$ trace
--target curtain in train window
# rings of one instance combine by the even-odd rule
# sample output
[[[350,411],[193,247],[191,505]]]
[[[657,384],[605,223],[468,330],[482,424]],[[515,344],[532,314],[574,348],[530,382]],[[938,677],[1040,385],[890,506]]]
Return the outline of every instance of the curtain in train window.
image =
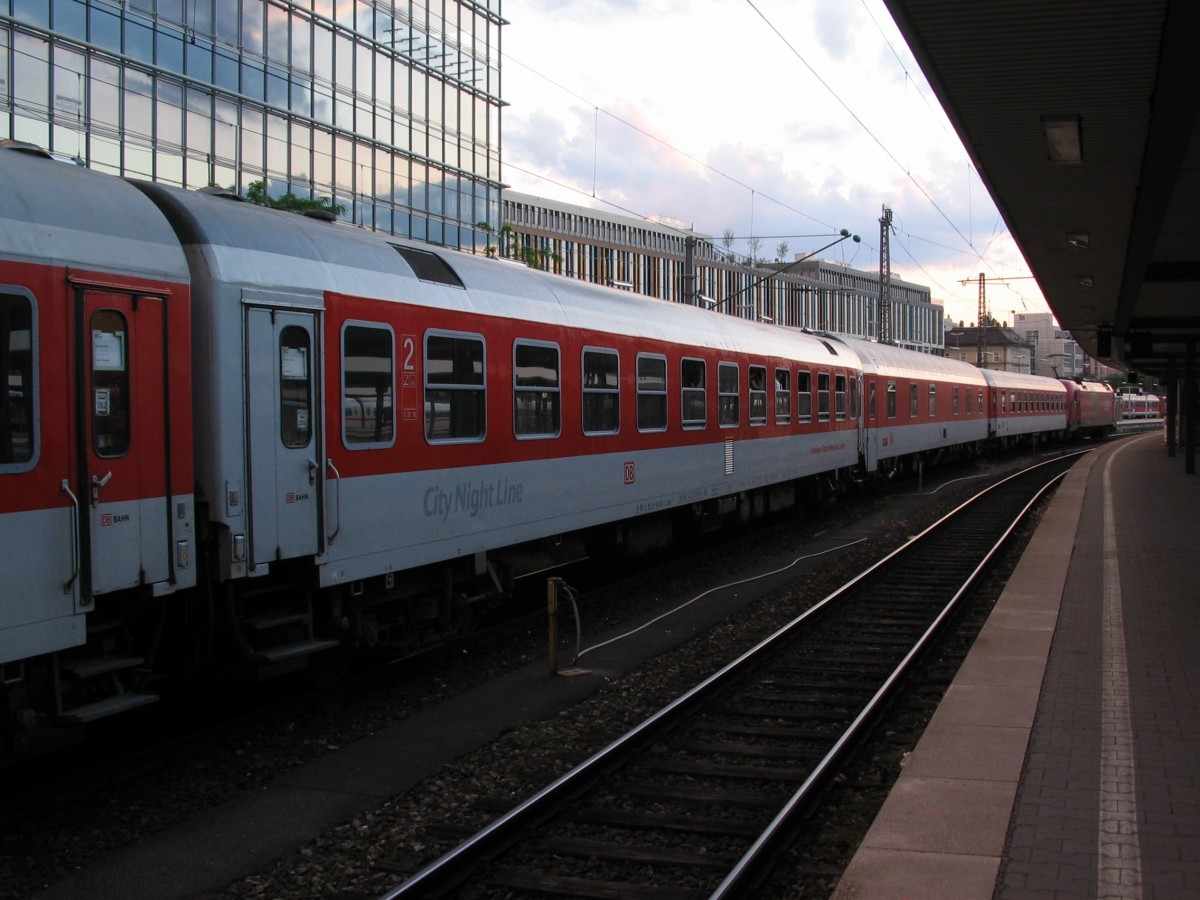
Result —
[[[131,411],[128,326],[123,313],[112,309],[99,309],[92,314],[90,325],[90,342],[92,369],[91,401],[92,437],[95,452],[101,458],[116,458],[124,456],[129,451],[131,436]]]
[[[34,412],[34,356],[36,348],[33,327],[32,304],[26,297],[0,294],[0,371],[6,375],[5,389],[0,396],[0,471],[6,466],[29,462],[34,456],[35,417]]]

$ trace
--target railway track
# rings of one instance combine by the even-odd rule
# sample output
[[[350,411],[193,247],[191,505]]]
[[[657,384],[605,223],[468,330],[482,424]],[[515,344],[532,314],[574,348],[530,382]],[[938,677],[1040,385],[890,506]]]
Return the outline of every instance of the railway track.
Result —
[[[1052,487],[1077,457],[1069,455],[1029,468],[982,492],[749,651],[383,896],[387,899],[444,896],[549,896],[637,900],[743,896],[769,873],[771,862],[804,812],[901,683],[908,670],[1037,499]]]

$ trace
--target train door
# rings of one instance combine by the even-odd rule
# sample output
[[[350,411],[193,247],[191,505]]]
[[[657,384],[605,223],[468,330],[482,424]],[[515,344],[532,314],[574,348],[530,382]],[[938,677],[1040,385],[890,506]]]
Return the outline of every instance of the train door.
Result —
[[[172,572],[170,498],[170,472],[167,394],[166,298],[158,296],[82,288],[77,291],[78,332],[82,358],[75,377],[79,399],[78,503],[86,512],[87,527],[81,530],[81,557],[89,563],[84,569],[81,602],[88,605],[92,595],[169,580]]]
[[[248,306],[246,344],[247,431],[249,438],[249,456],[251,561],[254,566],[279,560],[318,554],[322,551],[320,526],[323,453],[318,398],[320,357],[316,314],[309,312]]]

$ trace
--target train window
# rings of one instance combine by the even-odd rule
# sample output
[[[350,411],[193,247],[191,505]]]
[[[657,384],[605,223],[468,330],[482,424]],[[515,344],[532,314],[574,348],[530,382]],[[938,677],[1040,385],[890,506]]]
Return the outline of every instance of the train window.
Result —
[[[978,414],[982,415],[984,412],[984,393],[982,389],[977,389],[977,405],[976,410]]]
[[[751,425],[766,425],[767,414],[766,367],[753,365],[748,368],[749,376],[749,397],[750,411],[749,420]]]
[[[960,413],[960,390],[959,386],[954,386],[952,390],[952,415],[957,417]]]
[[[34,358],[37,346],[34,325],[34,309],[30,297],[0,292],[0,370],[6,374],[6,388],[0,396],[0,473],[27,470],[35,454],[36,419],[34,412],[35,408]]]
[[[112,309],[99,309],[92,314],[90,325],[90,341],[92,365],[91,400],[92,439],[95,453],[104,459],[124,456],[129,450],[131,438],[131,413],[128,325],[123,313]]]
[[[936,417],[937,413],[937,401],[936,403],[937,390],[935,384],[930,384],[928,391],[928,411],[929,417]]]
[[[613,434],[619,430],[619,354],[614,350],[584,349],[583,354],[583,430],[585,434]]]
[[[484,438],[486,421],[485,346],[481,336],[430,332],[425,337],[425,376],[424,407],[426,439],[433,443],[479,441]]]
[[[559,353],[557,345],[526,342],[517,342],[514,346],[513,372],[514,378],[514,431],[518,437],[556,437],[561,431],[561,403]]]
[[[918,400],[919,388],[918,384],[909,382],[909,418],[916,418],[918,415]]]
[[[342,353],[343,441],[348,448],[363,449],[391,446],[394,439],[394,338],[390,327],[376,325],[347,323],[342,330]]]
[[[791,407],[790,370],[778,367],[775,371],[775,416],[776,424],[789,424],[791,420]]]
[[[681,360],[682,408],[682,424],[684,428],[705,428],[707,423],[706,364],[704,360],[688,358]]]
[[[894,419],[897,417],[897,390],[895,381],[888,381],[886,395],[887,418]]]
[[[637,411],[638,427],[640,431],[665,431],[667,426],[667,381],[666,360],[663,356],[639,355],[637,359]]]
[[[857,377],[852,377],[849,382],[850,414],[853,419],[857,421],[860,416],[860,383]]]
[[[835,416],[838,421],[842,421],[846,419],[847,381],[845,374],[839,374],[835,376]]]
[[[307,446],[312,438],[311,406],[312,392],[310,373],[311,359],[311,346],[309,333],[305,328],[293,325],[284,327],[280,334],[280,435],[284,446],[291,448],[302,448]]]
[[[829,373],[818,373],[818,415],[819,421],[828,421],[830,417],[830,377]]]
[[[877,415],[877,383],[872,379],[868,384],[868,417],[872,420],[876,419]]]
[[[740,410],[739,403],[740,399],[738,379],[739,372],[737,364],[723,362],[718,364],[718,417],[719,425],[723,427],[736,426],[740,421]]]
[[[796,373],[796,397],[797,418],[800,423],[812,422],[812,395],[811,372],[799,369]]]

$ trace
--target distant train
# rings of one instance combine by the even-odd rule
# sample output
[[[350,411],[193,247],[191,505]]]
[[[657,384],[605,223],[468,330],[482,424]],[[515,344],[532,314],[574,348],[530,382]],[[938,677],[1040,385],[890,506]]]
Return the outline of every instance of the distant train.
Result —
[[[1124,420],[1153,419],[1162,418],[1162,401],[1158,395],[1141,392],[1137,393],[1123,392],[1118,395],[1120,418]]]
[[[231,195],[126,181],[9,147],[0,153],[0,355],[8,386],[0,402],[0,659],[3,757],[46,747],[84,723],[155,701],[155,680],[167,676],[260,679],[368,651],[410,656],[466,633],[482,608],[511,594],[516,578],[589,554],[636,554],[731,521],[744,521],[950,454],[974,454],[993,446],[1112,431],[1117,416],[1108,386],[997,372],[879,344],[765,325],[243,202]]]

